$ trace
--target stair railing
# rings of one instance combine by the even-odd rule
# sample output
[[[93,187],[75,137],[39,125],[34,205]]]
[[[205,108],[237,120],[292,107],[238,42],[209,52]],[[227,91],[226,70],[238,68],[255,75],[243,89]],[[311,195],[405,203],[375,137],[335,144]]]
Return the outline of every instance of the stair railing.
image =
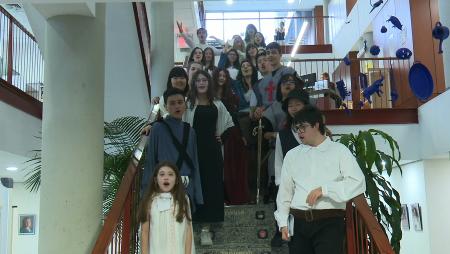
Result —
[[[346,223],[347,245],[347,254],[394,254],[394,252],[385,233],[378,222],[363,195],[359,195],[347,203],[346,214]]]
[[[137,211],[139,202],[140,179],[140,175],[139,167],[142,156],[147,140],[147,136],[142,136],[139,143],[133,153],[114,200],[110,211],[106,218],[102,229],[92,251],[93,254],[120,253],[137,253],[139,240],[138,233]]]

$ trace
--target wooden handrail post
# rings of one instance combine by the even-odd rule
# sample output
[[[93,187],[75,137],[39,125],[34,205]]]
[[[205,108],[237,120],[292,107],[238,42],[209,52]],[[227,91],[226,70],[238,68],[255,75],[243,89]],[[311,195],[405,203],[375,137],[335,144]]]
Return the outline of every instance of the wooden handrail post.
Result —
[[[8,55],[7,78],[7,82],[11,84],[12,84],[13,65],[13,22],[11,18],[9,21],[8,40]]]
[[[360,63],[357,57],[357,53],[356,51],[352,51],[350,52],[349,52],[348,56],[351,62],[350,67],[351,87],[352,101],[353,109],[358,109],[360,108],[359,104],[360,100],[360,90],[359,81],[360,67]]]
[[[352,202],[350,201],[351,202],[347,202],[346,209],[346,233],[347,241],[346,239],[347,245],[347,254],[356,254],[356,250],[355,229],[354,210]]]
[[[319,5],[321,6],[315,6],[314,9],[314,14],[315,26],[316,44],[319,45],[325,44],[324,35],[324,19],[323,15],[324,9],[323,11],[323,6]]]

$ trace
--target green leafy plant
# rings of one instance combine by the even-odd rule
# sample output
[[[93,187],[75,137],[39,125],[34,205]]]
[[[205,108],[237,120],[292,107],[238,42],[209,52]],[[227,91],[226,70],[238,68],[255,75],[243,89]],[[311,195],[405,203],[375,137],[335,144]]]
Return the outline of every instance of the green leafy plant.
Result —
[[[387,175],[390,176],[395,165],[402,172],[401,166],[399,162],[401,155],[398,144],[391,136],[384,132],[374,129],[370,129],[366,131],[359,131],[358,135],[352,134],[341,134],[333,135],[338,137],[337,141],[347,146],[355,157],[361,169],[365,176],[366,184],[366,190],[365,195],[369,202],[372,211],[379,222],[383,230],[390,233],[390,243],[396,253],[400,253],[400,242],[402,238],[401,221],[401,208],[400,195],[382,175],[384,170],[386,170]],[[389,144],[389,152],[385,153],[377,148],[375,139],[380,139]]]
[[[133,151],[140,139],[140,132],[146,123],[145,119],[132,116],[128,116],[119,118],[111,122],[104,122],[104,166],[103,189],[103,213],[107,214],[111,206],[123,176],[126,170]],[[25,186],[29,191],[34,192],[39,190],[41,182],[41,173],[42,165],[41,150],[34,150],[35,156],[31,159],[25,162],[27,166],[25,170],[29,170],[26,175]]]

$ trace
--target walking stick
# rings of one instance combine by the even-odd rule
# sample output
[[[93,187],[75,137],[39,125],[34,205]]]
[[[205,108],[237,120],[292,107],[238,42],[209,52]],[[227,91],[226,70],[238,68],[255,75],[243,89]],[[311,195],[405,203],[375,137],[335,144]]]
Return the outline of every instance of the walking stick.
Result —
[[[260,180],[261,168],[262,160],[261,162],[262,148],[262,122],[260,118],[259,120],[257,134],[257,143],[258,141],[257,148],[257,189],[256,200],[256,204],[259,204],[260,196]]]

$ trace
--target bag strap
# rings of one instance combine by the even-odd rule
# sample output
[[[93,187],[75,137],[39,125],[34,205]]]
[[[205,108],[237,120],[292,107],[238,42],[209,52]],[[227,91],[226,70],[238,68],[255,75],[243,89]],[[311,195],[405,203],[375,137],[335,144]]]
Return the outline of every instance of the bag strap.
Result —
[[[190,128],[189,124],[185,123],[184,122],[183,135],[183,144],[181,144],[175,136],[170,127],[165,121],[161,121],[161,123],[165,126],[169,133],[176,148],[179,153],[179,156],[176,163],[177,167],[181,170],[181,167],[184,160],[192,171],[196,171],[193,163],[192,160],[187,153],[187,146],[189,135]]]

